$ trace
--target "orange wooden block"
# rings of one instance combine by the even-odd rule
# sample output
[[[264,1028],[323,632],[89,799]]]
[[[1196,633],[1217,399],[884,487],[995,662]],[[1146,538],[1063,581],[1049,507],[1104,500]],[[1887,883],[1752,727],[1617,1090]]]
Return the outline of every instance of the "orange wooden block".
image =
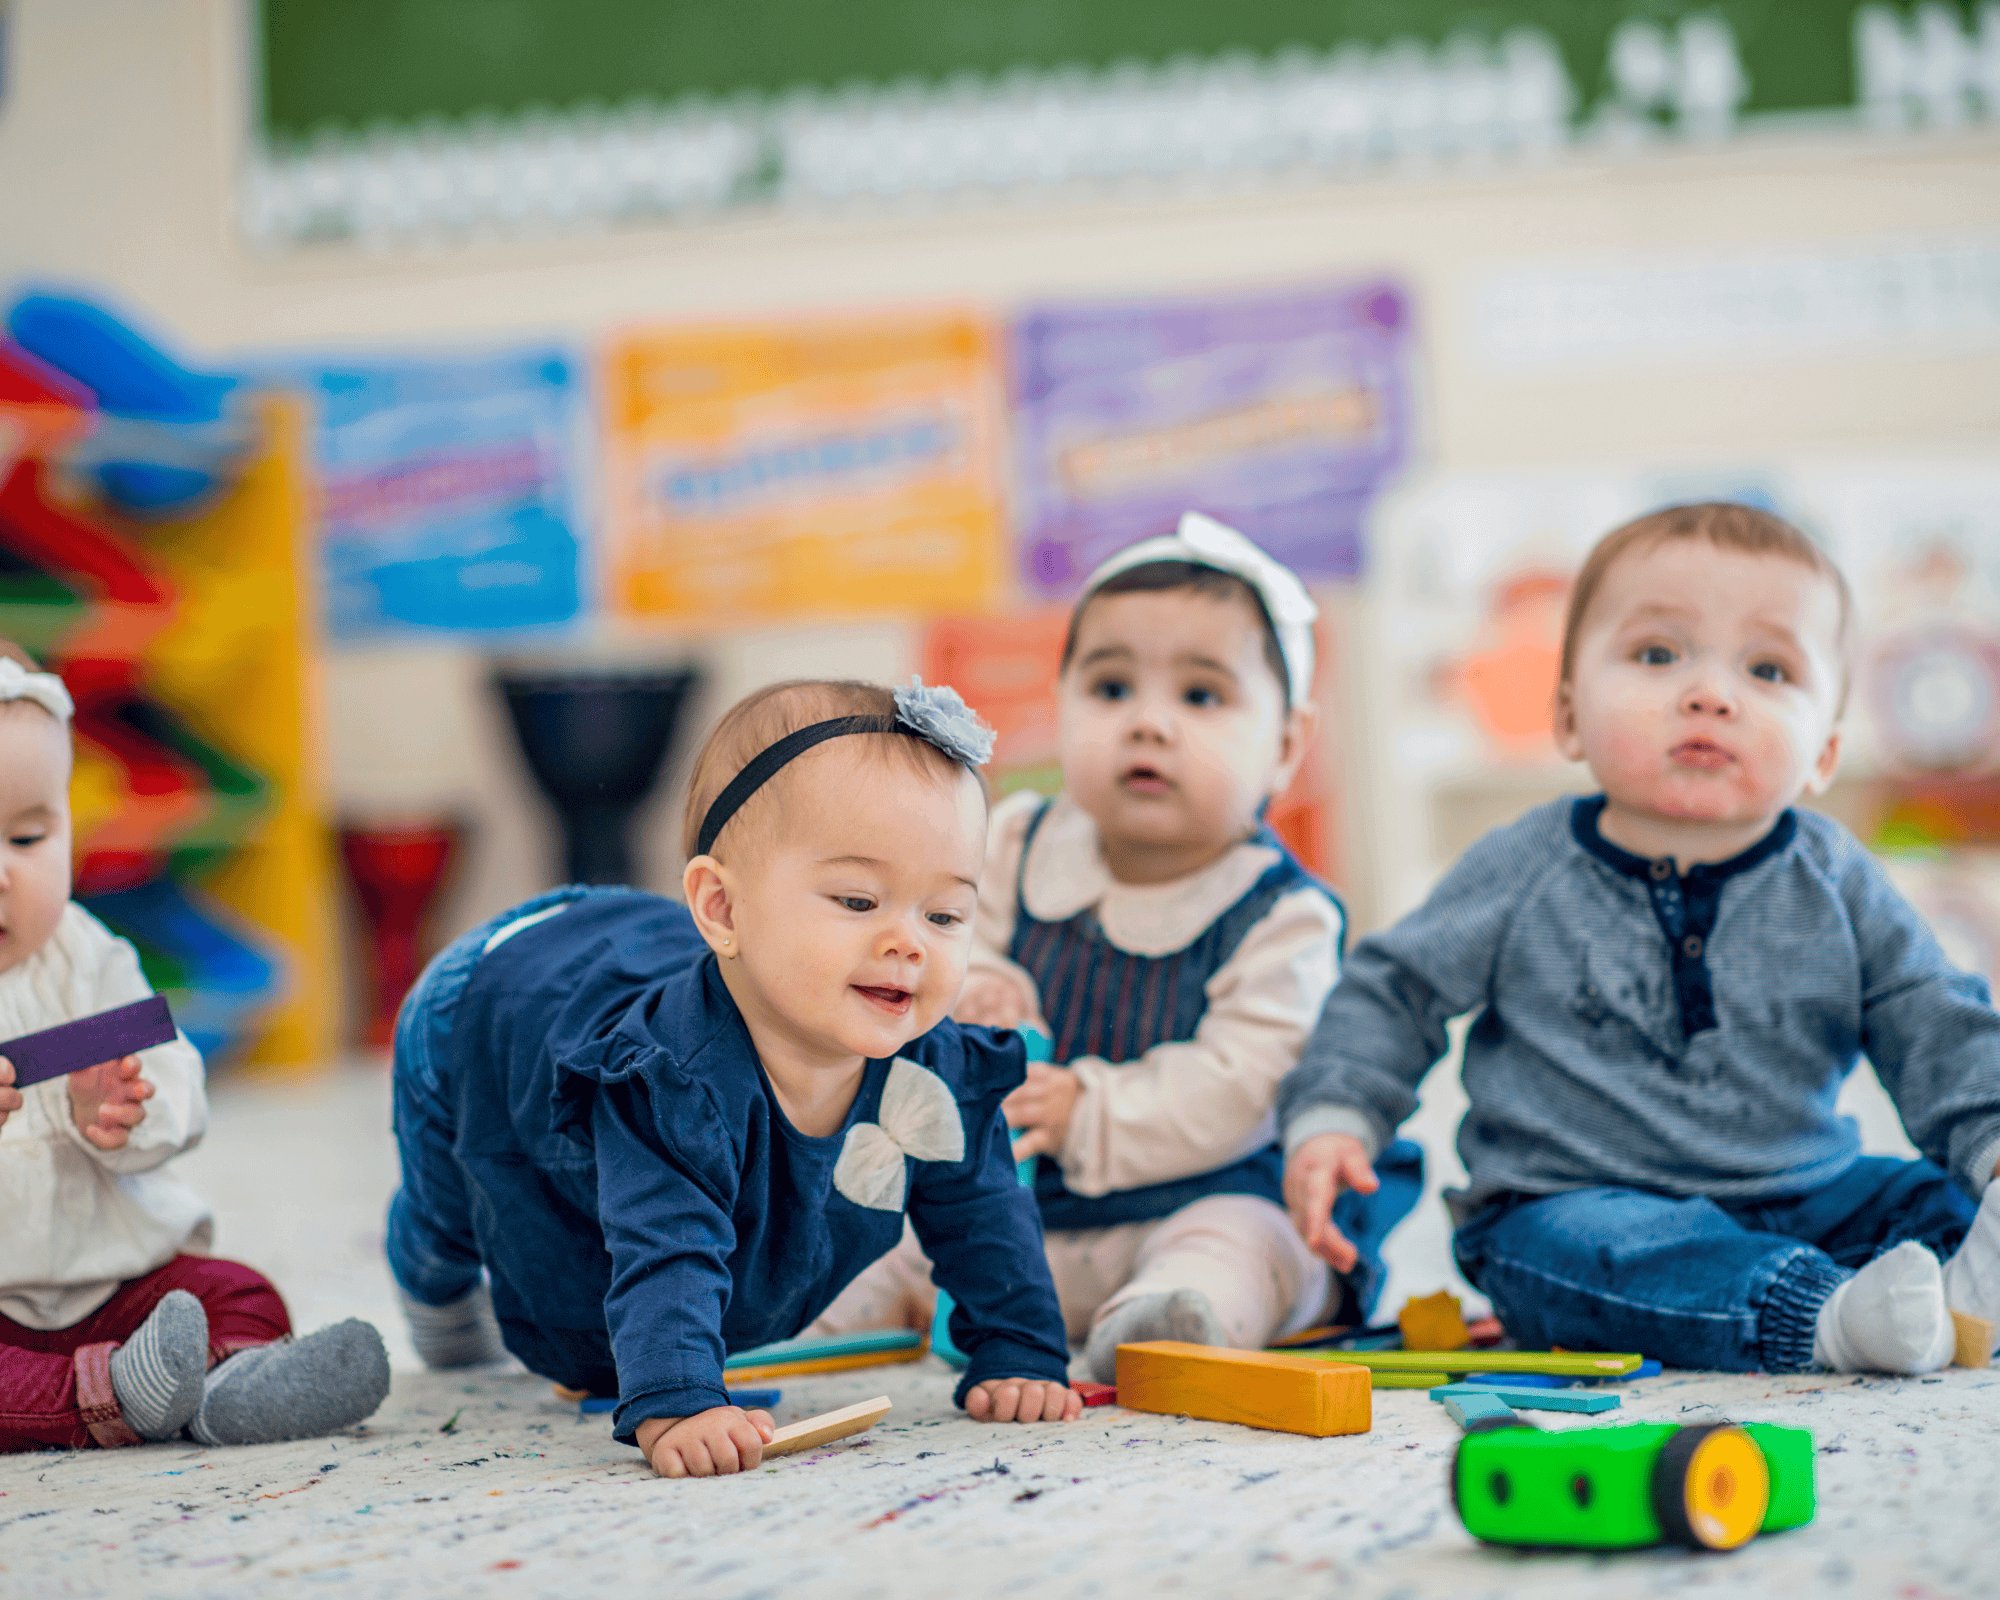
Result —
[[[1246,1351],[1167,1341],[1124,1344],[1116,1351],[1118,1404],[1127,1409],[1198,1418],[1320,1437],[1366,1433],[1372,1425],[1371,1384],[1368,1372],[1359,1366],[1265,1351]]]
[[[1417,1351],[1453,1351],[1466,1348],[1471,1341],[1459,1298],[1445,1289],[1431,1295],[1411,1299],[1404,1307],[1398,1318],[1405,1350]]]
[[[1994,1335],[1994,1325],[1990,1322],[1966,1313],[1952,1311],[1955,1334],[1954,1365],[1967,1368],[1984,1368],[1991,1364]]]

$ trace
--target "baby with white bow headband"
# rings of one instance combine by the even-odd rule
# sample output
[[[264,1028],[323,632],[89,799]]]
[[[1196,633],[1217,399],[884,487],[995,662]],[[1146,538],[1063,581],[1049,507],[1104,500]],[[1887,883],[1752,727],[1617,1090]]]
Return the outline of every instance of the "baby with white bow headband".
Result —
[[[1080,1411],[1033,1198],[1019,1187],[1000,1102],[1025,1079],[1021,1041],[947,1020],[966,972],[988,814],[979,768],[992,741],[951,690],[794,681],[752,695],[723,717],[694,764],[685,824],[685,904],[630,890],[563,888],[502,915],[441,954],[403,1006],[395,1047],[396,1126],[404,1180],[389,1213],[388,1252],[420,1355],[441,1368],[512,1355],[564,1388],[619,1397],[613,1430],[668,1478],[754,1469],[774,1431],[768,1414],[736,1408],[722,1382],[727,1354],[797,1335],[861,1270],[897,1245],[907,1216],[958,1306],[951,1335],[970,1360],[956,1399],[978,1421],[1068,1420]]]
[[[199,1141],[207,1124],[202,1059],[183,1036],[169,1043],[20,1090],[11,1064],[0,1059],[0,1408],[0,1452],[130,1445],[187,1435],[200,1444],[262,1443],[334,1432],[371,1415],[388,1392],[388,1361],[378,1333],[365,1322],[347,1321],[296,1341],[279,1292],[255,1269],[207,1254],[214,1223],[207,1205],[169,1170],[170,1159]],[[151,996],[133,948],[71,899],[71,699],[61,679],[0,640],[0,1039],[16,1039]]]

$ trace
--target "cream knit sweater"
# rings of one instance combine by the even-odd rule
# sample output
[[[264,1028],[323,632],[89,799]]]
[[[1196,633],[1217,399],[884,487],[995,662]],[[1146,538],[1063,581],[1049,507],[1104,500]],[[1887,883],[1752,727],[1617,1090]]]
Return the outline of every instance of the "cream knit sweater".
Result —
[[[201,1058],[184,1037],[142,1053],[143,1071],[156,1090],[125,1148],[100,1152],[83,1138],[72,1118],[66,1079],[51,1080],[24,1090],[25,1104],[0,1130],[0,1315],[40,1331],[71,1326],[101,1306],[122,1282],[155,1269],[185,1249],[205,1250],[212,1238],[212,1216],[206,1205],[162,1165],[200,1140],[207,1118]],[[48,942],[20,965],[0,973],[0,1042],[150,996],[132,946],[72,902]]]

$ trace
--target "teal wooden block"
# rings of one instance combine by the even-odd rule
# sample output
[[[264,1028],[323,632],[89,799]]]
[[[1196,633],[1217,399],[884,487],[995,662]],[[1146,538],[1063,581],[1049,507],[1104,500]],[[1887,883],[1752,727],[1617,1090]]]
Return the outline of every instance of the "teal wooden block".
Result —
[[[1446,1410],[1461,1428],[1468,1429],[1483,1421],[1511,1421],[1515,1415],[1507,1402],[1492,1393],[1475,1389],[1467,1389],[1457,1393],[1448,1392],[1448,1386],[1446,1390],[1432,1390],[1433,1398],[1441,1398]]]
[[[1492,1384],[1458,1383],[1431,1389],[1431,1398],[1450,1407],[1455,1399],[1476,1395],[1496,1399],[1511,1409],[1595,1414],[1619,1408],[1622,1402],[1618,1395],[1594,1390],[1529,1388]]]

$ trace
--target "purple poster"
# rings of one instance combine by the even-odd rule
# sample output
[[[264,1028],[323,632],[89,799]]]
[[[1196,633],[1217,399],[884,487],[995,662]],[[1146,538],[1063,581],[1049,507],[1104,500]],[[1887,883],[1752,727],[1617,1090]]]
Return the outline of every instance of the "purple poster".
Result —
[[[1135,539],[1172,530],[1183,510],[1198,509],[1231,523],[1308,579],[1352,579],[1362,567],[1364,517],[1372,499],[1405,456],[1408,434],[1408,306],[1403,292],[1382,282],[1360,286],[1154,302],[1047,307],[1020,315],[1011,335],[1024,581],[1030,591],[1066,596],[1103,557]]]

